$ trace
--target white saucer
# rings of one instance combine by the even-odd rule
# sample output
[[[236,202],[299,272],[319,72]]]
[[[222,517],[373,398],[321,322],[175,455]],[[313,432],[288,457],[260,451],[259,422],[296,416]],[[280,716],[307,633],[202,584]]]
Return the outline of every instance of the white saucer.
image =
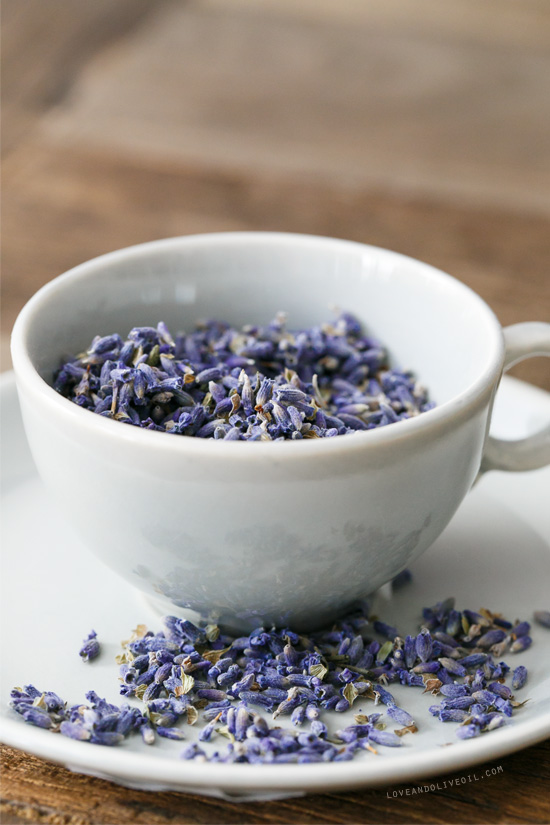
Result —
[[[92,688],[112,702],[120,703],[115,658],[121,640],[141,621],[159,630],[158,618],[138,593],[99,562],[75,540],[64,523],[63,513],[51,503],[35,472],[24,434],[12,375],[4,375],[1,387],[3,460],[2,471],[2,683],[0,697],[0,738],[3,742],[61,764],[75,771],[103,777],[123,785],[140,789],[189,791],[228,798],[265,799],[304,793],[412,782],[432,775],[459,771],[535,743],[550,735],[550,631],[533,626],[534,646],[523,654],[505,656],[510,665],[526,664],[530,679],[517,698],[530,698],[505,727],[466,742],[456,739],[454,723],[442,724],[427,712],[434,699],[417,688],[390,687],[398,702],[414,716],[420,732],[404,737],[402,748],[381,748],[378,756],[367,753],[351,762],[304,765],[257,765],[186,762],[178,759],[181,743],[164,740],[149,749],[137,736],[112,749],[72,740],[26,724],[8,707],[10,687],[32,683],[45,690],[54,690],[71,704],[84,701],[84,693]],[[380,615],[403,633],[416,631],[421,607],[455,594],[458,608],[489,608],[511,618],[532,619],[533,609],[549,609],[550,577],[550,468],[523,474],[492,473],[479,482],[439,541],[413,566],[414,582],[377,607]],[[504,378],[497,399],[493,431],[501,437],[522,437],[538,428],[550,418],[550,394],[511,378]],[[102,655],[93,663],[84,664],[77,655],[82,640],[93,627],[102,643]],[[89,513],[97,525],[98,542],[104,529],[100,513]],[[344,716],[334,714],[333,730],[350,723]],[[185,726],[188,741],[197,737],[196,729]],[[369,712],[368,701],[353,709]]]

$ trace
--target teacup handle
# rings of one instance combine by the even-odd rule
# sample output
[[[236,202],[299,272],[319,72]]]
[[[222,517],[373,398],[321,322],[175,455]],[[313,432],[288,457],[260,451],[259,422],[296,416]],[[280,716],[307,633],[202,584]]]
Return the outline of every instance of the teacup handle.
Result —
[[[481,473],[489,470],[520,471],[538,469],[550,463],[550,422],[549,425],[529,437],[517,440],[502,440],[488,435],[481,467]],[[505,371],[526,358],[538,356],[550,356],[550,324],[540,322],[517,323],[503,330],[506,347],[504,365]]]

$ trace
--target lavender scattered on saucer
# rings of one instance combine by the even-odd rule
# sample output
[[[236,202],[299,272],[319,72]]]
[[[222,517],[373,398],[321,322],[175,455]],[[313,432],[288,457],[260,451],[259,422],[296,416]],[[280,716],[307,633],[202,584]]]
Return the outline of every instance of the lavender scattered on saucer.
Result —
[[[265,327],[247,325],[239,331],[226,323],[210,320],[197,325],[195,332],[173,336],[162,321],[157,327],[135,327],[125,341],[117,334],[94,338],[88,350],[63,364],[55,378],[55,389],[73,402],[100,415],[147,429],[197,437],[233,440],[277,440],[330,437],[376,428],[418,415],[434,406],[412,374],[390,367],[386,351],[378,341],[364,334],[357,319],[345,312],[333,322],[295,332],[287,331],[285,313],[281,313]]]
[[[419,688],[441,701],[426,708],[443,723],[454,722],[458,739],[468,739],[504,726],[520,705],[513,692],[524,687],[529,673],[521,664],[512,670],[501,658],[507,652],[519,652],[531,644],[528,622],[509,622],[497,613],[455,609],[453,598],[422,610],[423,622],[417,636],[399,637],[390,626],[368,615],[368,607],[347,616],[329,628],[304,636],[289,629],[258,628],[246,637],[225,636],[216,625],[199,626],[171,615],[163,619],[163,630],[155,634],[140,624],[123,645],[123,652],[118,655],[120,692],[126,699],[118,708],[91,691],[85,695],[88,703],[69,707],[53,692],[43,692],[30,685],[12,690],[12,707],[26,722],[75,739],[103,745],[116,745],[135,732],[149,745],[159,737],[177,740],[187,739],[186,726],[201,722],[198,740],[185,745],[181,758],[220,762],[275,763],[308,763],[349,760],[359,751],[378,753],[378,747],[401,747],[403,736],[416,733],[422,723],[398,705],[388,686],[394,683]],[[325,723],[331,715],[353,709],[354,722],[331,734]],[[515,647],[520,639],[529,639],[529,644]],[[380,642],[374,636],[391,637]],[[139,699],[141,707],[129,703]]]

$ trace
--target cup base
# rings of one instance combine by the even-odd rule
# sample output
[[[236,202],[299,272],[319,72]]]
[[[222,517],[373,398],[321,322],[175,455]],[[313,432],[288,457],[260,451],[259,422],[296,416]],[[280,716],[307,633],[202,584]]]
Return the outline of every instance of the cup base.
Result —
[[[241,635],[251,631],[260,624],[259,620],[254,626],[245,627],[222,620],[214,613],[206,617],[191,609],[178,606],[166,598],[140,592],[140,599],[145,605],[156,621],[167,615],[171,615],[188,620],[197,625],[205,622],[213,624],[219,624],[223,632],[233,635]],[[364,598],[368,601],[370,608],[370,613],[383,613],[384,607],[392,599],[393,591],[391,580]]]

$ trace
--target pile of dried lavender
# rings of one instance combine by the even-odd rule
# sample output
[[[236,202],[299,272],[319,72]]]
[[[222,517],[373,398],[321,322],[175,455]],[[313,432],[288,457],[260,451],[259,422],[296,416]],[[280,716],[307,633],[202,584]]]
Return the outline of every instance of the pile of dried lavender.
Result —
[[[424,693],[443,696],[441,703],[430,707],[430,712],[443,722],[458,722],[457,737],[466,739],[502,726],[520,704],[511,692],[525,686],[528,671],[521,664],[512,673],[511,688],[504,684],[511,668],[499,658],[507,652],[516,653],[530,647],[529,622],[512,623],[489,611],[456,610],[451,598],[423,610],[423,625],[417,636],[399,637],[395,629],[360,612],[347,616],[330,629],[304,636],[292,631],[260,628],[239,639],[223,635],[215,625],[200,627],[182,619],[166,616],[163,631],[156,634],[139,625],[117,658],[120,668],[121,694],[141,700],[144,710],[126,703],[119,708],[99,698],[93,690],[85,696],[90,704],[68,707],[54,692],[42,692],[30,685],[12,690],[12,706],[25,721],[79,740],[106,745],[117,744],[134,731],[139,731],[147,744],[152,744],[157,736],[184,740],[184,729],[177,724],[183,717],[193,726],[202,711],[201,743],[222,735],[231,741],[224,751],[208,755],[196,741],[186,747],[181,757],[221,762],[300,763],[349,760],[360,750],[376,751],[377,746],[399,746],[403,735],[417,731],[415,720],[397,704],[387,686],[391,682],[422,688]],[[388,719],[402,727],[389,732],[380,712],[355,714],[355,723],[330,736],[321,716],[326,712],[346,712],[357,701],[384,705]],[[255,708],[271,713],[273,720],[289,715],[292,727],[271,726]],[[541,625],[550,626],[550,614],[541,610],[534,616]],[[93,630],[83,649],[92,641],[94,657],[99,651]],[[382,644],[371,637],[372,632],[390,638]]]
[[[199,437],[232,440],[274,440],[330,437],[383,426],[421,413],[434,406],[411,373],[389,368],[386,351],[378,341],[364,335],[357,320],[345,312],[335,322],[292,333],[286,329],[286,316],[281,312],[267,327],[247,326],[239,331],[220,321],[207,321],[197,326],[196,332],[172,336],[163,322],[155,328],[135,327],[124,342],[118,334],[94,338],[88,350],[62,365],[55,378],[55,389],[80,406],[106,417],[148,429]]]

